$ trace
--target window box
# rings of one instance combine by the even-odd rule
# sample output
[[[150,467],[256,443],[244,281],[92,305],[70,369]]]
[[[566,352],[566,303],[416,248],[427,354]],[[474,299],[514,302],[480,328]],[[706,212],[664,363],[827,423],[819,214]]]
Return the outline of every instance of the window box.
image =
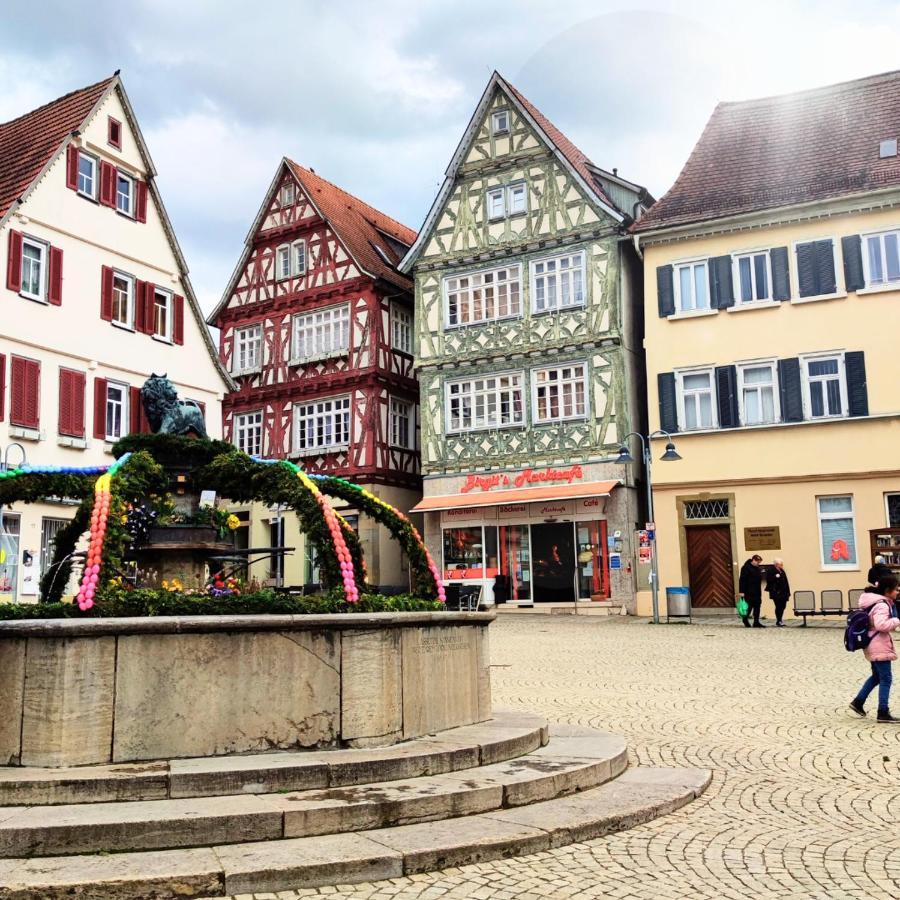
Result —
[[[62,447],[76,449],[85,449],[88,447],[88,443],[87,439],[74,437],[70,436],[60,435],[57,438],[57,444]]]
[[[10,425],[8,430],[10,437],[14,437],[21,440],[37,442],[45,439],[45,434],[42,430],[34,428],[30,428],[22,426]]]

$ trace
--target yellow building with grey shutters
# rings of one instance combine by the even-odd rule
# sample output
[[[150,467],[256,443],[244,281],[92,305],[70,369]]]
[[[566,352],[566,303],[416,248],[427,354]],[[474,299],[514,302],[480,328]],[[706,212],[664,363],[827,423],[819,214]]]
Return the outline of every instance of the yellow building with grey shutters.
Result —
[[[661,586],[690,585],[694,610],[734,609],[740,565],[754,552],[784,559],[792,590],[841,590],[846,608],[850,590],[863,587],[876,548],[900,569],[900,398],[897,373],[900,337],[900,72],[896,72],[789,95],[718,105],[673,187],[632,229],[645,271],[645,339],[650,427],[672,433],[682,460],[654,465],[653,478]],[[664,439],[654,440],[654,457],[661,456]],[[638,609],[649,610],[649,594]]]

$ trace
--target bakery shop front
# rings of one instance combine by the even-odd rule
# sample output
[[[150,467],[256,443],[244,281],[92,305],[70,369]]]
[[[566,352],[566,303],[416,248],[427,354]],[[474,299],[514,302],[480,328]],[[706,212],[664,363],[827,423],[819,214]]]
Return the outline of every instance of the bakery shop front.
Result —
[[[426,496],[413,510],[425,514],[425,538],[433,555],[440,558],[445,584],[481,587],[481,603],[525,605],[611,599],[611,566],[622,569],[622,536],[632,528],[627,522],[613,525],[610,513],[619,509],[619,479],[599,479],[589,464],[558,467],[527,468],[511,471],[492,471],[426,480]],[[431,493],[437,488],[456,488],[452,493]]]

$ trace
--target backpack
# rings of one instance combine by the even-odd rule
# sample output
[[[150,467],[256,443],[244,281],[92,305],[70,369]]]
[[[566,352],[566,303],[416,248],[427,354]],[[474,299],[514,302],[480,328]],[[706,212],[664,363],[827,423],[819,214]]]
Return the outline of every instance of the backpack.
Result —
[[[875,605],[866,609],[858,609],[849,613],[844,634],[844,646],[847,651],[852,652],[868,647],[873,637],[869,635],[870,625],[870,614]]]

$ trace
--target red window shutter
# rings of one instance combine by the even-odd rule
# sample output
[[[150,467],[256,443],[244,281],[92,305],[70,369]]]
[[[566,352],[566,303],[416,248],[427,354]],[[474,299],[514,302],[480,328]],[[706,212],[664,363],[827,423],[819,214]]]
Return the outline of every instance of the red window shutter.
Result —
[[[173,342],[181,346],[184,342],[184,298],[179,295],[174,295],[173,333]]]
[[[39,405],[40,365],[37,361],[13,355],[11,362],[11,399],[10,420],[11,424],[29,428],[39,428]]]
[[[156,285],[149,282],[145,284],[144,303],[144,313],[145,333],[152,335],[154,333],[155,317],[154,302]]]
[[[5,354],[0,354],[0,421],[3,421],[5,414],[6,377],[6,358]]]
[[[107,206],[116,207],[116,188],[117,170],[115,166],[105,161],[100,161],[100,203]]]
[[[51,305],[61,305],[62,293],[63,249],[51,246],[49,252],[49,267],[48,300]]]
[[[148,187],[147,183],[143,181],[138,181],[135,183],[136,193],[135,217],[138,222],[146,222],[147,209]]]
[[[25,414],[25,374],[26,360],[17,356],[11,356],[10,418],[11,424],[22,425]]]
[[[61,368],[59,372],[58,419],[58,432],[62,435],[69,435],[71,431],[71,396],[70,377],[71,373],[67,370]]]
[[[129,433],[141,433],[142,429],[141,424],[142,413],[141,392],[140,387],[130,387],[129,392]]]
[[[33,360],[28,360],[26,370],[26,390],[25,405],[26,427],[39,428],[40,395],[40,362]]]
[[[71,422],[74,436],[83,438],[85,435],[85,399],[86,377],[85,373],[81,372],[73,372],[72,387],[72,418]]]
[[[84,404],[85,376],[83,372],[61,368],[60,372],[59,395],[59,434],[80,438],[84,436]]]
[[[67,148],[66,169],[66,187],[77,191],[78,167],[78,149],[70,143]]]
[[[108,321],[112,321],[112,310],[113,304],[112,300],[113,286],[113,268],[104,265],[101,270],[101,319]]]
[[[7,289],[18,293],[21,289],[22,247],[22,233],[11,229],[9,232],[8,255],[7,270]]]
[[[145,296],[147,284],[144,281],[134,281],[134,325],[135,331],[142,333],[146,331],[146,311]]]
[[[106,436],[106,412],[107,390],[107,380],[103,378],[94,378],[94,437],[103,440]]]

